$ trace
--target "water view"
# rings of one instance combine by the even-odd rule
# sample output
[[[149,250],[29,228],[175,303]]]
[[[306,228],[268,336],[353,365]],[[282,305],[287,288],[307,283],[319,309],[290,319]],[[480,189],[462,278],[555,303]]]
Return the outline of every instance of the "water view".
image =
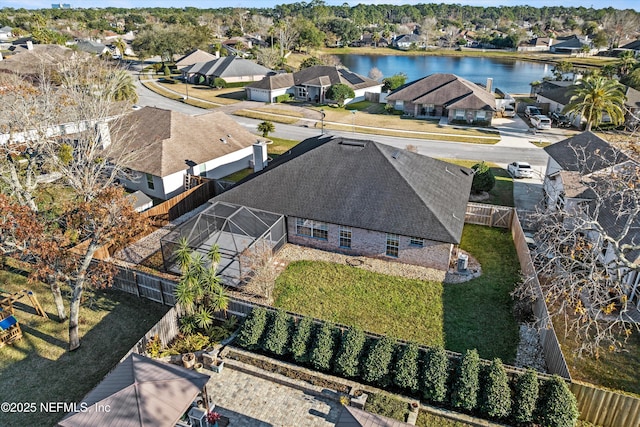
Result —
[[[337,55],[343,64],[353,72],[366,76],[373,67],[378,68],[385,77],[401,72],[407,74],[408,82],[413,81],[434,73],[452,73],[476,83],[485,83],[488,77],[494,78],[494,86],[508,93],[530,93],[530,83],[551,74],[552,65],[523,61],[491,58],[473,57],[416,56],[389,56],[357,55],[352,54],[348,55]]]

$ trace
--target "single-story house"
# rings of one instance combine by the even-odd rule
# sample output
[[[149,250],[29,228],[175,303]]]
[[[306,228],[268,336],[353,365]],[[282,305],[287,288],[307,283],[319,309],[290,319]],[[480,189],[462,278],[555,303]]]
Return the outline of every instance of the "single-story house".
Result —
[[[326,96],[327,90],[333,85],[341,83],[351,87],[354,91],[355,95],[353,99],[344,100],[346,103],[364,100],[366,93],[381,93],[382,83],[352,72],[347,69],[330,66],[320,65],[307,68],[294,73],[278,74],[268,76],[260,81],[247,85],[245,89],[248,100],[267,102],[275,102],[277,97],[285,94],[289,94],[298,100],[324,104],[330,100]]]
[[[634,175],[639,167],[636,162],[601,138],[590,132],[584,132],[544,148],[549,155],[543,188],[547,209],[551,211],[577,212],[581,215],[597,215],[598,231],[584,229],[585,235],[599,247],[602,265],[607,267],[613,275],[617,275],[623,284],[628,298],[640,309],[640,271],[616,264],[617,256],[614,247],[601,239],[601,232],[620,239],[621,247],[628,245],[624,250],[628,261],[640,263],[640,250],[638,250],[638,230],[640,230],[640,216],[631,217],[632,206],[624,206],[626,202],[620,196],[619,192],[601,194],[601,190],[610,178],[610,173],[622,175],[631,171]]]
[[[218,59],[220,55],[215,55],[204,51],[199,49],[197,49],[189,53],[178,59],[175,64],[177,69],[180,70],[184,69],[186,67],[193,65],[197,63],[204,63]]]
[[[624,50],[633,51],[635,56],[636,56],[640,55],[640,40],[635,40],[622,46],[618,49],[616,50]]]
[[[558,85],[547,84],[548,89],[542,89],[536,93],[536,104],[549,104],[548,112],[561,112],[570,101],[572,95],[570,91],[575,87],[575,83],[566,81],[554,82]],[[640,91],[628,86],[625,89],[625,124],[629,127],[634,127],[640,120]],[[580,127],[584,121],[581,115],[577,114],[571,114],[572,122],[573,126]],[[602,120],[607,121],[609,116],[605,116]]]
[[[412,116],[425,118],[432,117],[447,117],[450,124],[459,121],[486,125],[490,125],[494,114],[497,110],[495,96],[484,88],[455,75],[446,73],[436,73],[404,85],[394,91],[386,97],[386,102],[394,108]]]
[[[2,41],[6,41],[12,38],[13,38],[12,28],[8,26],[4,26],[0,28],[0,40]]]
[[[553,53],[564,54],[569,54],[573,55],[578,54],[584,52],[585,46],[588,48],[588,52],[591,52],[592,48],[592,44],[587,36],[581,38],[575,35],[573,35],[565,39],[558,39],[557,42],[551,45],[549,50]]]
[[[554,42],[554,39],[549,37],[536,37],[520,44],[517,49],[520,52],[543,51],[549,51]]]
[[[288,242],[347,254],[377,257],[444,270],[448,269],[454,247],[460,242],[473,174],[470,169],[372,141],[332,137],[305,141],[290,155],[213,199],[219,201],[282,214],[286,217]]]
[[[243,169],[251,167],[258,170],[267,165],[266,144],[260,142],[257,136],[251,133],[224,113],[216,112],[193,117],[173,111],[150,107],[144,107],[125,116],[111,130],[110,141],[119,142],[119,138],[127,138],[126,148],[137,153],[132,160],[126,160],[126,166],[131,172],[120,179],[124,187],[134,191],[140,190],[149,196],[165,200],[175,196],[184,191],[186,175],[194,175],[214,179],[218,179]]]
[[[394,38],[392,43],[395,48],[406,50],[412,48],[412,47],[423,48],[425,47],[425,43],[418,35],[414,34],[404,34],[398,36]]]
[[[0,72],[14,73],[25,76],[33,75],[37,75],[39,68],[37,68],[43,64],[50,66],[58,65],[78,57],[89,57],[91,56],[83,52],[77,52],[69,48],[57,45],[41,44],[34,44],[28,40],[25,45],[16,45],[17,49],[14,50],[12,55],[5,58],[0,62]]]
[[[106,53],[111,53],[108,47],[104,44],[100,42],[91,40],[78,40],[76,43],[78,50],[89,53],[99,56]]]
[[[180,69],[184,78],[193,83],[210,83],[216,78],[223,78],[227,83],[253,81],[258,81],[275,72],[250,60],[234,56],[227,56],[205,62],[198,62]]]

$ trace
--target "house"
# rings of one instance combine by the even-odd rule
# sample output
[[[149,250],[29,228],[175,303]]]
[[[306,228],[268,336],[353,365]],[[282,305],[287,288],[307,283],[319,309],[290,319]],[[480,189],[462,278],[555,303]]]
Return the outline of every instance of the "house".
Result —
[[[454,246],[460,243],[467,203],[473,177],[471,170],[425,156],[375,142],[335,137],[304,141],[292,154],[213,199],[219,201],[286,215],[288,242],[346,254],[376,257],[445,270],[448,269]]]
[[[109,48],[101,42],[90,40],[78,40],[76,43],[78,50],[99,56],[110,52]]]
[[[547,209],[554,210],[558,209],[573,208],[581,202],[592,198],[593,193],[591,189],[585,182],[602,171],[629,161],[626,155],[592,132],[586,131],[543,148],[549,156],[543,187]]]
[[[572,92],[576,85],[573,81],[550,81],[543,83],[544,87],[542,89],[538,88],[535,95],[537,104],[548,104],[548,112],[561,112],[571,100]],[[624,105],[625,115],[625,125],[631,129],[635,128],[640,121],[640,91],[628,86],[625,89],[625,101]],[[572,122],[573,126],[580,128],[584,121],[581,115],[577,114],[571,114]],[[611,121],[608,116],[604,114],[603,122]]]
[[[425,118],[430,117],[447,117],[448,123],[463,122],[490,125],[494,114],[497,110],[495,96],[485,89],[479,86],[453,74],[436,73],[407,84],[397,89],[386,97],[387,104],[392,106],[396,110],[402,111],[408,115]]]
[[[4,26],[0,28],[0,41],[7,41],[12,38],[13,38],[12,28],[8,26]]]
[[[543,52],[548,52],[553,44],[555,39],[548,37],[536,37],[532,39],[519,45],[517,49],[520,52],[530,52],[534,51]]]
[[[626,203],[638,203],[633,197],[627,202],[616,189],[614,193],[600,191],[607,185],[612,172],[619,176],[629,173],[637,174],[638,164],[632,159],[591,132],[585,132],[543,148],[549,155],[543,187],[546,206],[549,211],[560,211],[597,216],[598,229],[584,229],[585,236],[595,243],[600,250],[599,256],[603,266],[613,266],[610,273],[620,278],[629,301],[635,302],[637,308],[640,308],[640,270],[616,265],[618,255],[611,244],[602,241],[601,235],[606,235],[621,239],[619,248],[624,251],[629,262],[640,263],[640,251],[637,244],[640,227],[640,217],[631,214],[632,210]],[[604,198],[595,203],[599,197]]]
[[[17,74],[24,76],[37,75],[42,65],[49,66],[54,66],[59,65],[78,57],[90,57],[85,52],[77,52],[69,48],[57,45],[39,44],[34,44],[29,40],[23,48],[15,49],[12,55],[0,61],[0,73],[3,72]]]
[[[627,51],[631,51],[634,52],[635,57],[636,56],[640,55],[640,40],[636,40],[634,41],[624,45],[618,49],[617,50]],[[1,35],[0,38],[1,40]]]
[[[311,67],[292,73],[270,75],[259,81],[246,86],[245,90],[248,100],[267,102],[276,102],[277,97],[289,93],[295,100],[314,102],[323,104],[330,100],[326,96],[327,90],[333,85],[341,83],[354,89],[355,97],[345,101],[345,103],[361,101],[365,99],[366,93],[381,93],[382,83],[352,72],[347,69],[330,66],[319,65]]]
[[[197,63],[204,63],[218,59],[220,55],[216,55],[200,50],[201,49],[196,49],[177,60],[175,64],[177,69],[180,70]]]
[[[197,83],[210,84],[216,78],[221,78],[229,83],[258,81],[275,72],[250,60],[234,56],[227,56],[205,62],[199,62],[185,67],[181,70],[183,78],[193,83]]]
[[[400,35],[393,39],[392,46],[400,49],[407,50],[413,48],[425,48],[425,44],[423,40],[418,35],[414,34],[404,34]]]
[[[257,137],[243,128],[224,113],[216,112],[195,117],[168,110],[151,107],[144,107],[125,116],[110,132],[110,141],[121,141],[126,138],[126,149],[136,152],[135,159],[127,161],[125,165],[131,172],[121,179],[123,186],[133,191],[140,190],[149,196],[165,200],[180,194],[184,189],[186,175],[194,175],[214,179],[218,179],[240,170],[251,166],[259,170],[266,165],[266,145],[259,142]]]
[[[587,37],[581,38],[575,35],[573,35],[563,40],[559,39],[558,38],[557,42],[551,45],[549,50],[553,53],[564,54],[568,54],[575,55],[584,52],[585,46],[591,52],[591,43]]]

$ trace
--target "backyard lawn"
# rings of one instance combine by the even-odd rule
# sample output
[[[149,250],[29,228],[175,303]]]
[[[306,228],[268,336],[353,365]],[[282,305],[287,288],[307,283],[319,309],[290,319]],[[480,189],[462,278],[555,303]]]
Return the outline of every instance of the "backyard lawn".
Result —
[[[503,206],[514,207],[513,190],[513,179],[506,170],[494,163],[490,162],[485,162],[490,168],[493,173],[496,180],[494,188],[489,193],[490,199],[480,202],[483,203]],[[480,163],[480,160],[466,160],[446,158],[442,158],[441,160],[462,166],[470,168],[476,164]]]
[[[449,350],[460,352],[470,348],[477,348],[481,356],[488,359],[498,357],[507,363],[514,362],[518,340],[518,327],[512,315],[510,292],[518,278],[519,267],[510,234],[504,230],[466,224],[461,245],[481,262],[484,274],[480,277],[463,284],[446,284],[414,280],[374,273],[345,265],[312,261],[292,262],[277,280],[274,294],[275,306],[291,311],[343,324],[360,326],[365,330],[430,345],[443,344]]]
[[[33,289],[50,320],[37,316],[25,297],[15,304],[15,313],[23,332],[23,338],[13,344],[0,348],[0,388],[3,392],[3,402],[35,402],[38,409],[33,413],[3,413],[0,417],[2,426],[53,426],[65,415],[64,411],[49,413],[39,411],[40,402],[77,402],[99,382],[119,361],[125,354],[166,312],[166,307],[116,291],[106,291],[86,292],[80,315],[81,348],[71,353],[67,352],[68,334],[68,322],[57,323],[51,292],[42,284],[29,284],[24,276],[0,270],[0,289],[10,293],[26,289]]]

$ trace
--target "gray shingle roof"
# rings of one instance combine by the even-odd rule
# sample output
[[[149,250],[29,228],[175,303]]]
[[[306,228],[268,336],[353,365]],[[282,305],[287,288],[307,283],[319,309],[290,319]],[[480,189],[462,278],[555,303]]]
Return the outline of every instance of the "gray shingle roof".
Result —
[[[388,96],[386,100],[393,101],[399,100],[411,102],[417,104],[427,104],[442,105],[448,108],[471,109],[496,111],[495,96],[479,86],[453,74],[443,73],[435,73],[418,80],[409,83],[397,89]]]
[[[273,71],[252,61],[242,58],[234,56],[227,56],[212,61],[196,63],[185,68],[181,71],[188,73],[195,73],[207,76],[224,78],[250,76],[265,75],[265,76]]]
[[[307,68],[292,74],[279,74],[266,77],[259,82],[252,83],[247,87],[262,89],[280,89],[294,86],[321,86],[326,87],[340,83],[345,84],[356,90],[370,87],[381,86],[380,82],[360,75],[343,68],[338,68],[334,66],[325,66],[321,65]]]
[[[548,99],[556,102],[562,105],[566,105],[570,102],[571,96],[571,90],[576,86],[572,85],[571,86],[559,87],[555,87],[538,92],[538,96],[539,95]]]
[[[418,237],[448,243],[459,243],[461,236],[472,177],[469,169],[375,142],[334,138],[310,150],[286,160],[224,193],[214,199],[297,217],[378,231]]]
[[[125,136],[129,141],[127,147],[140,153],[140,157],[125,166],[137,171],[163,177],[187,169],[190,164],[200,164],[252,145],[259,139],[221,111],[194,117],[173,111],[150,107],[145,107],[128,115],[122,119]],[[118,135],[112,134],[112,140],[117,141]]]
[[[104,44],[91,40],[78,40],[77,45],[78,49],[82,51],[99,55],[103,53],[107,48]]]
[[[565,171],[576,171],[586,175],[629,160],[627,156],[593,133],[587,131],[545,147],[544,149]]]
[[[271,90],[289,88],[294,86],[294,79],[292,73],[282,73],[268,76],[259,81],[250,84],[246,86],[251,88]]]

